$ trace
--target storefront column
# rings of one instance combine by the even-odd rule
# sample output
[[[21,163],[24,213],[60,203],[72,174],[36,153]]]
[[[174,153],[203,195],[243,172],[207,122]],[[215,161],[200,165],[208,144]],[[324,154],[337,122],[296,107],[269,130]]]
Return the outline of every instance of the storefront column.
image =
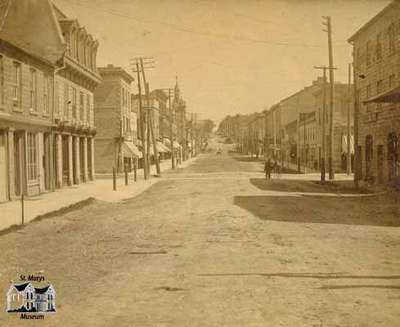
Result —
[[[75,183],[78,184],[80,183],[80,160],[79,137],[74,137],[74,142],[75,160]]]
[[[13,128],[9,128],[7,132],[7,170],[8,178],[7,182],[8,186],[8,196],[9,200],[13,200],[16,198],[15,189],[15,173],[14,152],[14,130]]]
[[[72,135],[68,135],[68,160],[69,158],[68,171],[69,174],[68,179],[68,183],[70,186],[73,185],[74,182],[73,177],[74,177],[73,170],[73,139]]]
[[[56,155],[55,153],[56,159],[56,187],[60,188],[61,186],[62,188],[63,180],[63,161],[62,142],[62,135],[60,134],[55,134],[56,150]]]
[[[91,176],[92,174],[91,179],[94,180],[95,180],[95,155],[94,157],[95,151],[94,137],[92,137],[89,139],[91,144],[90,148],[90,152],[91,160],[90,159],[91,167]]]
[[[84,180],[86,183],[89,179],[88,172],[88,140],[86,136],[84,137],[83,138],[83,156]]]

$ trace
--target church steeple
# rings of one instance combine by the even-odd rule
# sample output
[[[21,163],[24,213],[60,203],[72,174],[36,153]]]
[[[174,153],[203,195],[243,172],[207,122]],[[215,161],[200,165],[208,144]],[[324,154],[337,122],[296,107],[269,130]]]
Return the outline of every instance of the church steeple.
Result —
[[[178,76],[176,76],[176,82],[174,92],[174,96],[176,100],[176,101],[180,99],[180,92],[178,82]]]

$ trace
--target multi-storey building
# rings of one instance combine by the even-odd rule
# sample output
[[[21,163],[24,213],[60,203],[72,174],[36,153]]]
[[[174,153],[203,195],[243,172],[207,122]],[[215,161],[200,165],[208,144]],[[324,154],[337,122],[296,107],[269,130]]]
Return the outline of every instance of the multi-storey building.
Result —
[[[354,106],[353,99],[353,86],[340,83],[335,83],[334,90],[334,101],[333,126],[333,166],[335,171],[346,171],[348,151],[347,145],[348,133],[350,134],[350,163],[353,162],[354,155],[353,132],[353,110]],[[315,157],[319,164],[311,167],[317,166],[319,168],[321,163],[322,149],[323,111],[323,100],[324,102],[323,87],[314,92],[315,102],[314,107],[315,113],[314,128],[317,134],[315,140],[317,142],[315,150],[316,152]],[[325,136],[326,152],[325,157],[327,162],[329,156],[328,152],[330,141],[330,134],[329,127],[330,121],[329,106],[326,102],[325,121]],[[327,85],[326,96],[326,101],[329,102],[329,85]]]
[[[356,32],[349,40],[353,47],[353,53],[356,84],[356,93],[359,105],[357,119],[358,132],[356,131],[356,179],[365,180],[370,182],[387,183],[400,175],[400,113],[399,109],[400,95],[399,83],[400,79],[400,1],[394,1],[385,8]]]
[[[323,96],[323,87],[324,83],[323,78],[319,78],[311,85],[279,102],[266,112],[266,135],[269,151],[269,155],[273,155],[279,159],[283,164],[290,163],[307,166],[311,168],[319,168],[321,163],[322,139],[322,120]],[[349,107],[351,94],[349,91],[349,86],[341,83],[335,83],[334,92],[333,133],[333,157],[332,163],[335,171],[342,171],[346,170],[346,159],[347,153],[345,144],[347,141],[348,111],[350,111],[352,118],[352,106]],[[325,129],[326,145],[326,164],[328,161],[328,151],[330,143],[329,124],[329,107],[328,103],[329,91],[327,85],[326,96]],[[350,130],[352,131],[353,121],[354,120],[350,119]]]
[[[77,184],[94,179],[94,138],[95,134],[93,100],[93,92],[101,80],[96,67],[96,60],[98,43],[76,19],[69,18],[57,8],[53,7],[57,23],[53,28],[59,31],[67,50],[61,60],[63,66],[57,70],[54,83],[54,117],[55,157],[56,187]]]
[[[47,1],[22,1],[11,0],[3,1],[0,7],[0,201],[11,200],[22,194],[29,195],[34,195],[54,188],[54,172],[53,123],[54,115],[53,108],[54,90],[53,85],[55,73],[61,66],[60,61],[65,50],[65,45],[62,35],[56,27],[57,23],[54,18],[52,4]]]
[[[95,152],[96,169],[98,173],[110,173],[115,167],[120,173],[125,169],[129,170],[133,167],[134,163],[141,155],[137,147],[137,119],[136,112],[132,110],[132,83],[135,79],[123,69],[110,64],[106,67],[100,67],[98,70],[102,78],[102,82],[96,89],[94,95],[95,119],[95,124],[97,128]]]

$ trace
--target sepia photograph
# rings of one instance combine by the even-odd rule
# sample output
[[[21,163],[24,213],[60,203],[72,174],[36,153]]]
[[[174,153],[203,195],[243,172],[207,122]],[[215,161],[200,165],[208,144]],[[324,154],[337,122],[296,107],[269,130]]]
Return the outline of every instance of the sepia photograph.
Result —
[[[0,327],[44,326],[59,327],[400,327],[400,0],[0,0],[0,294]]]

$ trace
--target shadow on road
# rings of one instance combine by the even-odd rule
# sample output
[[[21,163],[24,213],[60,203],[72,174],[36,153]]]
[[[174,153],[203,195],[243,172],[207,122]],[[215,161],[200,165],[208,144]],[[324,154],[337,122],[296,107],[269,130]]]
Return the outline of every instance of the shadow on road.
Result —
[[[365,198],[322,197],[314,196],[301,197],[286,196],[238,196],[234,197],[234,204],[246,210],[262,220],[302,223],[339,224],[352,225],[389,226],[400,227],[400,209],[395,199],[391,199],[383,196],[377,196]]]
[[[243,162],[258,162],[262,163],[262,159],[260,158],[255,157],[239,156],[232,156],[232,158],[238,161]]]
[[[372,193],[367,190],[363,189],[355,189],[352,181],[344,181],[326,182],[323,184],[319,181],[293,180],[278,179],[266,180],[262,178],[253,178],[249,180],[251,184],[262,190],[285,192],[299,192],[322,193],[332,193],[355,194],[365,194]]]
[[[325,286],[321,286],[320,289],[332,290],[339,289],[337,290],[344,289],[396,289],[400,290],[400,286],[392,285],[323,285]]]
[[[262,272],[257,272],[253,273],[209,273],[199,274],[199,276],[206,277],[225,277],[248,276],[271,277],[294,278],[299,278],[322,279],[368,279],[381,280],[379,279],[388,280],[396,280],[400,279],[400,275],[352,275],[344,273],[301,273],[279,272],[272,273]],[[353,285],[356,286],[361,286],[359,285]]]

